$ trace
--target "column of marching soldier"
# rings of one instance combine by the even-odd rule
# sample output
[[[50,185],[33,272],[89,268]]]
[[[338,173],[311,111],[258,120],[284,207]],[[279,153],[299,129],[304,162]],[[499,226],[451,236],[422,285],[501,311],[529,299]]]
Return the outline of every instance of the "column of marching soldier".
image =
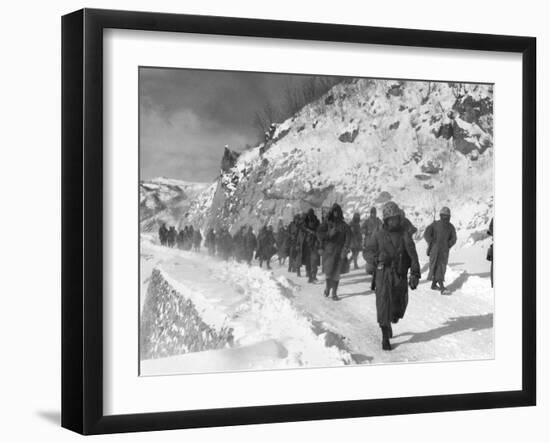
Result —
[[[373,206],[369,216],[362,223],[360,213],[355,213],[349,223],[345,221],[340,205],[335,204],[318,219],[313,209],[295,216],[287,226],[279,219],[277,232],[269,225],[264,225],[256,235],[251,226],[241,226],[232,236],[226,226],[216,230],[210,228],[206,234],[204,244],[210,256],[217,255],[224,260],[233,259],[250,265],[255,256],[261,268],[265,261],[267,269],[271,269],[271,259],[276,256],[281,267],[288,260],[288,272],[295,272],[299,278],[303,266],[309,283],[316,284],[319,266],[325,276],[324,296],[339,301],[338,288],[341,275],[349,272],[352,264],[355,269],[359,269],[357,259],[361,252],[366,262],[366,273],[372,275],[371,290],[375,291],[377,318],[382,334],[382,349],[391,351],[392,324],[403,318],[408,302],[408,289],[416,290],[421,275],[417,252],[413,237],[418,231],[395,202],[384,203],[382,210],[382,220],[377,217],[377,210]],[[429,278],[431,288],[445,294],[449,293],[444,285],[445,276],[450,250],[456,242],[456,230],[450,221],[451,213],[448,207],[443,207],[440,212],[440,218],[429,225],[424,232],[429,260]],[[178,232],[173,226],[168,229],[164,223],[159,230],[160,245],[199,252],[202,241],[200,230],[187,225]],[[493,280],[492,274],[493,244],[487,252],[487,260],[491,261],[491,285]],[[492,219],[487,234],[493,235]]]

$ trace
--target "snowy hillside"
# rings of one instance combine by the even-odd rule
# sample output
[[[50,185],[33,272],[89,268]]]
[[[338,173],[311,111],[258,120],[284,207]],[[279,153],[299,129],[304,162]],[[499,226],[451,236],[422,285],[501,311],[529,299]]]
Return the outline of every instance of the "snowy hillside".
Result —
[[[384,202],[392,199],[405,209],[406,215],[419,229],[419,235],[442,205],[451,206],[453,221],[462,239],[482,237],[492,216],[493,194],[493,94],[491,85],[484,85],[354,79],[337,85],[318,100],[307,105],[298,113],[278,126],[272,141],[265,147],[259,146],[243,153],[224,165],[218,181],[205,190],[189,208],[189,219],[198,225],[218,226],[224,224],[235,230],[243,223],[250,224],[256,229],[263,223],[276,223],[280,217],[289,222],[295,212],[340,203],[348,218],[357,210],[365,217],[371,206],[381,207]]]
[[[141,181],[139,186],[140,194],[140,222],[142,231],[149,231],[158,229],[160,222],[165,222],[169,225],[179,226],[181,220],[187,212],[191,204],[199,194],[203,192],[209,185],[208,183],[194,183],[161,177],[147,181]]]

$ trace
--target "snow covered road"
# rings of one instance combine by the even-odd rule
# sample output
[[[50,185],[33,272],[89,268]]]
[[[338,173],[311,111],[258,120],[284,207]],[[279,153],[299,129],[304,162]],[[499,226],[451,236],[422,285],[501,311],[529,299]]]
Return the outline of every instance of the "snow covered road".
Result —
[[[208,324],[232,328],[234,340],[222,349],[212,349],[180,355],[169,355],[141,361],[141,375],[157,374],[322,366],[367,363],[444,361],[493,358],[494,349],[493,326],[493,292],[483,263],[473,266],[467,258],[464,262],[456,261],[448,270],[447,284],[453,294],[443,295],[430,289],[429,283],[423,280],[416,291],[410,291],[408,308],[404,319],[394,326],[393,352],[381,351],[380,333],[376,320],[375,295],[370,289],[370,278],[362,268],[343,276],[339,288],[340,302],[323,297],[323,284],[308,284],[306,277],[299,277],[274,263],[272,271],[233,262],[224,262],[206,255],[162,247],[142,237],[141,260],[142,293],[140,303],[143,312],[149,279],[153,269],[160,269],[167,280],[179,293],[192,300]],[[471,250],[462,254],[466,258]],[[458,252],[452,260],[462,255]]]

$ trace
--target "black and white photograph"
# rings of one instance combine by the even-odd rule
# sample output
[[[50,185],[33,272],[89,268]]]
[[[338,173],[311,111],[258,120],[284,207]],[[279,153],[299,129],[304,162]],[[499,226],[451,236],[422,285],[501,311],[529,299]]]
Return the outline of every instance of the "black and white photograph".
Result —
[[[493,288],[494,160],[494,85],[449,79],[398,79],[192,69],[140,66],[139,71],[139,298],[139,372],[140,376],[391,364],[487,360],[494,359],[495,292]]]

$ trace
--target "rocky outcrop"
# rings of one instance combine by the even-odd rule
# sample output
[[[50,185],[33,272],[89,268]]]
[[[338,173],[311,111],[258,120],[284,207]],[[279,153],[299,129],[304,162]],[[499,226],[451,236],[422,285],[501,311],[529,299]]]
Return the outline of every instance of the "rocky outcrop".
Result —
[[[229,148],[225,147],[221,162],[221,170],[222,172],[226,172],[230,170],[230,169],[234,167],[240,154],[238,152],[230,150]]]
[[[281,218],[287,224],[296,213],[313,208],[320,216],[323,208],[339,202],[347,218],[355,212],[366,215],[372,206],[380,206],[389,199],[397,201],[411,216],[411,221],[421,230],[432,218],[434,207],[448,206],[459,207],[466,205],[472,209],[456,214],[457,225],[470,226],[468,213],[491,213],[493,157],[492,122],[492,89],[490,85],[456,84],[441,82],[402,81],[362,79],[351,79],[335,86],[323,96],[306,106],[288,120],[277,125],[273,138],[267,143],[242,153],[233,166],[220,175],[210,209],[207,213],[191,212],[191,220],[206,221],[208,227],[227,226],[232,233],[245,223],[256,230],[265,223],[276,225]]]
[[[339,136],[339,140],[344,143],[353,143],[357,137],[359,133],[359,129],[357,128],[352,129],[354,130],[350,130],[346,131]]]

